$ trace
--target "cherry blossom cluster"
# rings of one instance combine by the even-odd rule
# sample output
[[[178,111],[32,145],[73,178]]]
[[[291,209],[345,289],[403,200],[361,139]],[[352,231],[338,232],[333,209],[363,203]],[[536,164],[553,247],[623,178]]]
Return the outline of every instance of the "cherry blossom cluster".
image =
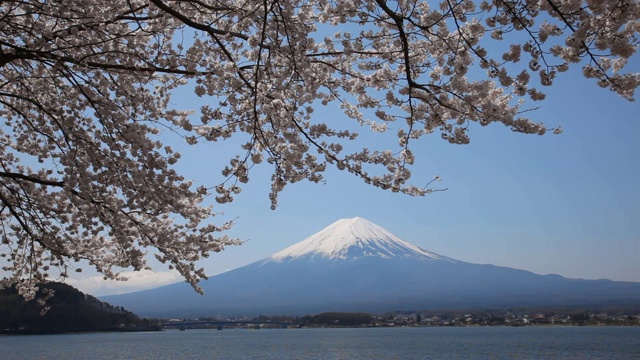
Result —
[[[50,278],[52,267],[65,276],[75,261],[85,260],[110,279],[119,278],[117,268],[145,269],[147,251],[176,269],[195,287],[205,273],[194,264],[204,256],[240,242],[220,234],[232,224],[211,225],[216,214],[210,200],[228,204],[250,179],[253,166],[271,166],[271,208],[286,185],[304,180],[320,183],[329,166],[347,171],[378,188],[418,196],[441,190],[435,186],[440,178],[412,181],[410,167],[416,162],[412,144],[432,132],[451,144],[468,144],[471,129],[495,123],[525,134],[560,133],[560,127],[550,128],[526,117],[558,75],[578,65],[586,77],[632,101],[640,74],[625,72],[625,65],[637,53],[640,24],[640,3],[635,0],[503,0],[483,1],[461,0],[417,1],[356,0],[352,1],[248,0],[79,0],[49,1],[21,0],[0,3],[0,251],[4,270],[14,275],[6,281],[19,284],[24,297],[33,297],[36,283]],[[224,182],[193,184],[174,170],[181,155],[160,139],[169,132],[189,144],[244,139],[226,166],[218,163]],[[397,145],[391,148],[359,143],[358,132],[390,133]],[[198,109],[182,109],[170,102],[176,91],[190,91],[202,101]],[[344,117],[322,116],[325,106],[340,110]]]
[[[3,284],[17,283],[20,294],[29,300],[35,296],[38,284],[52,278],[69,276],[69,272],[83,270],[75,263],[84,261],[109,279],[122,279],[118,273],[124,269],[144,269],[148,267],[145,255],[149,253],[178,271],[196,288],[198,280],[206,277],[203,270],[196,267],[196,260],[240,242],[221,234],[230,224],[213,225],[211,219],[215,214],[211,206],[204,204],[209,192],[204,186],[197,187],[171,168],[181,156],[156,138],[162,129],[189,128],[188,113],[169,108],[170,91],[184,82],[184,63],[188,57],[177,50],[171,34],[179,27],[145,1],[104,2],[79,0],[53,2],[27,1],[2,3],[0,50],[0,201],[0,260],[3,270],[11,274]]]

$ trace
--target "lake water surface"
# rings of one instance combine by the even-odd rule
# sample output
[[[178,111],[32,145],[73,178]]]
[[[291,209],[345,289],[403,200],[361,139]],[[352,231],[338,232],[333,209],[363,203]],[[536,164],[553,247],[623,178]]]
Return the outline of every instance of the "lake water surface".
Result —
[[[30,359],[222,359],[582,359],[640,359],[640,327],[488,327],[432,328],[416,328],[296,329],[273,329],[247,330],[241,329],[172,331],[141,333],[106,333],[26,336],[0,336],[0,360]]]

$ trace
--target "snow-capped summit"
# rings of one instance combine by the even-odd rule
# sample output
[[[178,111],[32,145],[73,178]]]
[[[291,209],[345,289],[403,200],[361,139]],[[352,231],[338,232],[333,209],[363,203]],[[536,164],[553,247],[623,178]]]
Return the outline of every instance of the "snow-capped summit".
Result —
[[[449,259],[440,255],[426,251],[414,245],[399,238],[383,228],[363,218],[356,217],[354,218],[338,220],[324,229],[302,241],[274,254],[266,260],[276,262],[304,257],[316,257],[324,259],[339,259],[343,260],[364,257],[400,258],[409,257],[433,260]]]

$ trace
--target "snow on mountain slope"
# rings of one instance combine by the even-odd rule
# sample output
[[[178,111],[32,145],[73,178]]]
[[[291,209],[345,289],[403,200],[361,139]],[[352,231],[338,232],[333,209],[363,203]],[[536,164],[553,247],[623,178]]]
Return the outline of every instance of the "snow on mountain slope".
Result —
[[[364,257],[401,258],[409,257],[430,260],[454,260],[437,254],[429,252],[401,239],[379,226],[363,218],[355,217],[355,218],[338,220],[324,229],[302,241],[272,255],[264,262],[280,262],[305,257],[328,259],[339,259],[343,260]]]

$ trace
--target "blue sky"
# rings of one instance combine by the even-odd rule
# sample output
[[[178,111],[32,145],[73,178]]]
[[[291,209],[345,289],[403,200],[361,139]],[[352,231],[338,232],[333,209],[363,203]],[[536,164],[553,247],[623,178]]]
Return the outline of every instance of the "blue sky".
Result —
[[[463,146],[449,145],[436,136],[426,138],[413,149],[418,159],[413,171],[417,185],[439,173],[448,191],[419,198],[414,198],[369,187],[346,172],[330,171],[326,185],[303,183],[291,185],[281,194],[278,210],[270,211],[268,200],[268,178],[254,178],[232,204],[223,209],[228,216],[239,218],[231,234],[250,240],[242,246],[214,255],[207,267],[213,273],[250,263],[303,239],[340,218],[359,216],[364,217],[422,248],[464,261],[517,267],[542,274],[553,273],[571,277],[640,281],[639,251],[640,185],[640,108],[637,102],[626,101],[573,72],[560,78],[554,87],[549,89],[549,97],[532,116],[550,126],[562,125],[564,134],[539,136],[517,134],[497,125],[484,128],[475,125],[471,131],[471,144]],[[198,167],[198,159],[193,159],[193,166]]]
[[[413,145],[417,160],[412,172],[416,185],[424,184],[438,174],[443,178],[441,185],[449,190],[418,198],[383,191],[366,185],[348,173],[332,170],[326,173],[326,184],[299,183],[288,186],[280,195],[278,208],[273,212],[269,207],[269,167],[265,164],[252,173],[251,180],[231,204],[215,207],[225,215],[213,221],[237,218],[235,227],[228,234],[248,241],[241,246],[229,248],[201,262],[210,276],[251,263],[304,239],[339,219],[361,216],[426,250],[467,262],[499,265],[528,270],[540,274],[553,273],[572,278],[640,281],[640,189],[640,105],[597,87],[595,82],[582,78],[577,69],[560,75],[553,87],[547,89],[548,98],[529,116],[552,127],[562,126],[564,134],[543,136],[518,134],[498,125],[484,127],[474,124],[471,129],[471,145],[449,145],[434,134]],[[212,183],[220,177],[220,170],[237,150],[224,142],[182,149],[183,157],[178,168],[189,178],[199,183]],[[117,285],[77,278],[70,283],[96,295],[134,290],[181,280],[161,265],[156,274],[140,275],[128,283]],[[187,91],[176,94],[173,102],[195,107],[201,100]],[[316,114],[320,118],[336,118],[340,114],[328,108],[318,108]],[[364,143],[379,140],[378,135],[364,135],[368,129],[362,129]],[[640,71],[640,65],[636,56],[627,70]],[[395,131],[384,135],[393,138]]]

